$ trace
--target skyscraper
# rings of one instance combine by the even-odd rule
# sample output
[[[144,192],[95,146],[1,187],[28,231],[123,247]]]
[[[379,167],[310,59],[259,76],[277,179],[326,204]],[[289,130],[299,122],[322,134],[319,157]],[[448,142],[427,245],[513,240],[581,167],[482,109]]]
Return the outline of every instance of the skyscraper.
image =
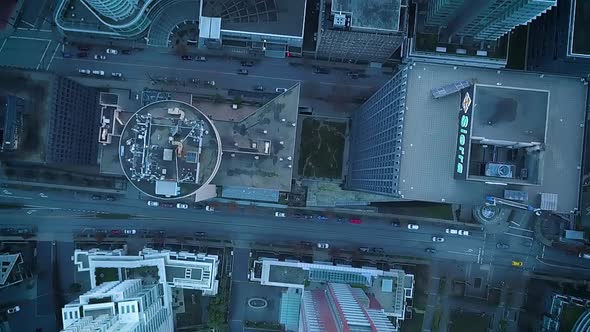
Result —
[[[431,0],[429,4],[426,25],[447,27],[450,35],[468,36],[483,40],[495,40],[508,33],[517,26],[527,24],[557,4],[557,0],[481,0],[476,1],[454,0]]]

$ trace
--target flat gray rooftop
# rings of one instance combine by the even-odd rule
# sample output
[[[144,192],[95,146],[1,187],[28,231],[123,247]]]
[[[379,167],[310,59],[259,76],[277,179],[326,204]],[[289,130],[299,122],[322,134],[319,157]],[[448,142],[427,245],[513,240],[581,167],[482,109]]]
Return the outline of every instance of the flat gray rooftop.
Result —
[[[524,190],[528,193],[531,205],[539,206],[540,198],[539,193],[545,192],[558,194],[558,212],[568,212],[578,207],[582,145],[584,131],[587,88],[579,78],[537,74],[504,70],[499,71],[490,69],[432,64],[417,62],[408,71],[406,105],[407,109],[404,116],[404,127],[399,187],[399,192],[402,198],[439,202],[447,202],[476,205],[483,205],[486,194],[503,197],[503,189]],[[454,180],[455,152],[457,146],[460,94],[458,93],[436,100],[430,94],[431,89],[461,80],[476,80],[478,84],[508,87],[549,91],[550,95],[546,127],[544,160],[542,164],[540,185],[521,186],[517,185],[498,186],[476,181]],[[531,117],[529,121],[538,121]]]
[[[174,278],[178,278],[183,279],[187,278],[187,273],[186,275],[187,270],[191,270],[190,279],[198,280],[202,280],[202,270],[200,269],[181,267],[176,266],[166,265],[166,276],[167,280],[171,282]]]
[[[283,35],[303,38],[303,28],[305,16],[305,5],[306,1],[292,0],[203,0],[203,16],[217,17],[221,17],[221,29],[264,34]]]
[[[399,31],[399,24],[401,0],[332,0],[332,13],[338,12],[349,13],[352,18],[351,26],[355,28],[373,29]]]
[[[545,130],[547,115],[547,109],[549,101],[549,91],[492,86],[477,84],[475,88],[472,127],[472,136],[495,140],[518,142],[534,142],[543,143],[545,139]]]

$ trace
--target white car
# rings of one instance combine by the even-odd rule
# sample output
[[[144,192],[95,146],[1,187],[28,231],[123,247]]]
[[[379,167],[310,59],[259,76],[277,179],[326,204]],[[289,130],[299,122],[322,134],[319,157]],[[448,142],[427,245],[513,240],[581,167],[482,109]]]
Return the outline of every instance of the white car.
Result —
[[[188,209],[188,204],[184,203],[177,203],[176,206],[179,209]]]
[[[206,211],[212,212],[216,211],[214,209],[214,207],[207,205],[205,208]]]
[[[93,69],[92,74],[100,76],[104,76],[104,74],[105,74],[103,70],[94,70]]]
[[[283,93],[287,91],[289,89],[283,88],[277,88],[274,90],[278,93]]]
[[[444,238],[435,236],[433,236],[432,239],[433,242],[444,242]]]
[[[147,204],[148,206],[157,207],[159,206],[159,202],[155,201],[148,201]]]
[[[109,54],[117,55],[118,54],[118,50],[109,48],[107,50],[106,48],[106,53]]]
[[[118,78],[122,78],[123,74],[122,76],[122,73],[118,72],[114,72],[110,75],[113,77]]]
[[[86,74],[89,75],[91,74],[91,70],[87,69],[79,69],[78,72],[82,74]]]
[[[128,235],[132,235],[136,234],[136,230],[134,229],[126,229],[125,231],[124,229],[124,234]]]
[[[9,308],[7,311],[8,314],[12,314],[20,311],[20,307],[19,306],[16,306]]]
[[[317,243],[317,247],[321,249],[327,249],[329,248],[329,244],[327,243]]]
[[[100,55],[96,54],[95,56],[94,54],[94,59],[97,60],[105,60],[108,58],[104,55]]]
[[[278,212],[278,211],[274,213],[275,217],[286,217],[286,214],[283,212]]]
[[[463,230],[459,230],[458,233],[460,235],[468,236],[469,235],[469,231]]]
[[[418,230],[419,229],[419,225],[415,224],[408,224],[408,229],[414,230]]]
[[[449,234],[457,235],[459,231],[455,229],[447,229],[449,228],[445,229],[445,231],[448,235]]]

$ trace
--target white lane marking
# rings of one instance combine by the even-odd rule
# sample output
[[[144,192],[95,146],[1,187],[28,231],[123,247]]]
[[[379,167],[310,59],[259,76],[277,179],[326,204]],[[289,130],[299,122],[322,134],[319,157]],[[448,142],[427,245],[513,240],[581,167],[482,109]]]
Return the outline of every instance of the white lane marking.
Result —
[[[27,197],[18,196],[6,195],[0,195],[0,197],[5,197],[16,198],[25,199],[29,199],[29,200],[33,198]]]
[[[510,229],[513,229],[525,232],[529,232],[533,233],[534,232],[533,230],[521,228],[517,227],[509,226]]]
[[[520,224],[519,224],[514,221],[510,221],[510,223],[517,225],[515,226],[520,226]]]
[[[4,40],[1,46],[0,47],[0,53],[2,51],[8,39],[4,39]]]
[[[589,268],[573,267],[563,265],[559,265],[547,263],[542,260],[537,256],[536,259],[539,262],[545,265],[554,267],[559,268],[563,268],[579,270],[590,270]]]
[[[41,63],[42,63],[45,56],[48,50],[51,43],[51,42],[50,40],[47,44],[47,45],[44,52],[43,51],[42,57],[41,57],[39,62],[36,68],[38,70],[41,65]]]
[[[531,237],[526,236],[517,234],[509,233],[508,232],[504,232],[504,234],[517,237],[522,238],[524,238],[529,240],[533,240],[533,238]]]
[[[47,195],[43,193],[39,193],[39,196],[43,198],[48,198],[48,196]]]
[[[542,254],[541,258],[544,258],[545,253],[545,249],[546,247],[544,244],[542,250]]]
[[[45,29],[40,29],[28,28],[18,27],[17,30],[27,31],[38,32],[44,32],[49,33],[53,31]]]
[[[60,43],[58,43],[55,48],[51,58],[46,68],[46,70],[49,70],[49,68],[53,60],[58,49],[60,45]]]
[[[39,41],[45,41],[49,42],[53,41],[51,39],[37,38],[30,37],[14,36],[10,36],[7,38],[14,39],[32,40]]]
[[[24,20],[22,20],[20,21],[32,27],[36,27],[34,25]]]
[[[451,251],[446,251],[449,253],[459,254],[464,255],[477,257],[479,255],[477,254],[463,252]]]
[[[33,212],[36,212],[36,210],[29,210],[28,212],[27,210],[27,214],[31,215]]]
[[[5,189],[4,191],[3,189],[3,193],[6,195],[12,195],[12,193]]]

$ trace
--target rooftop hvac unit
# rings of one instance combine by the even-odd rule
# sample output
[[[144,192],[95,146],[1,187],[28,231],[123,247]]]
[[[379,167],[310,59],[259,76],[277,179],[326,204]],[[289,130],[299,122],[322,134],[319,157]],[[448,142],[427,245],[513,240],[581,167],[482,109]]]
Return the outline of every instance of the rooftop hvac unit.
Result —
[[[515,166],[514,165],[504,164],[493,163],[489,163],[487,164],[486,165],[485,172],[485,176],[494,177],[509,178],[513,178],[514,176],[515,170]]]
[[[346,26],[346,15],[342,14],[335,14],[334,17],[333,27],[338,28],[345,28]]]

